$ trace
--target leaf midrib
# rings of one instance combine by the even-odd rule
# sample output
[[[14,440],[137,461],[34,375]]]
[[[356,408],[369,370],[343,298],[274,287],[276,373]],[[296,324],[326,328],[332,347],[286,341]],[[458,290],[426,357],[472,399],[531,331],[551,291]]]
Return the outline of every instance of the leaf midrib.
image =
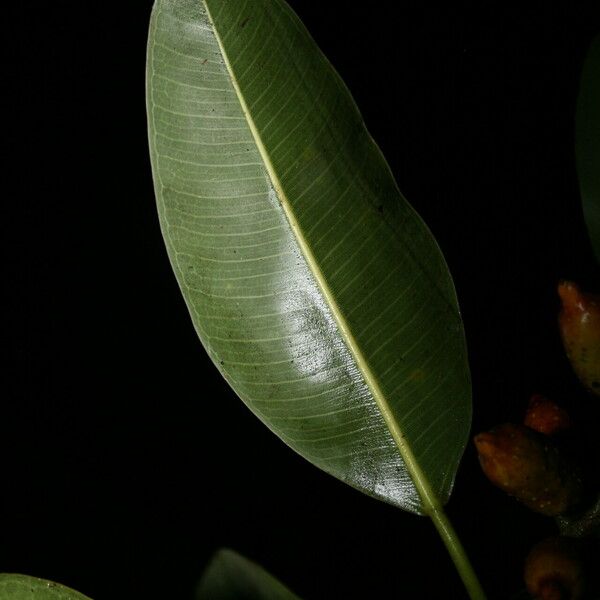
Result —
[[[390,405],[378,381],[351,330],[327,282],[294,214],[291,205],[254,121],[237,80],[206,0],[202,0],[226,69],[247,123],[267,172],[289,225],[307,264],[333,316],[339,331],[378,407],[403,460],[422,502],[424,512],[430,514],[439,510],[441,506],[439,499],[434,492],[428,479],[422,470],[408,443],[393,413]]]

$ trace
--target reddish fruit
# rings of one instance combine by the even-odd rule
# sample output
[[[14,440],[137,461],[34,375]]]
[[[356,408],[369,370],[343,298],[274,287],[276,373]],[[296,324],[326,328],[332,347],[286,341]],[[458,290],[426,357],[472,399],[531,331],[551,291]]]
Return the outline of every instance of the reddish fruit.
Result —
[[[530,551],[525,563],[524,576],[527,589],[532,596],[539,600],[576,600],[582,597],[584,586],[584,575],[580,556],[577,541],[569,538],[560,537],[546,539],[538,544]]]
[[[570,428],[571,424],[570,418],[566,411],[553,401],[539,394],[536,394],[531,397],[527,411],[525,415],[524,424],[531,429],[550,436]]]
[[[578,504],[583,492],[583,486],[575,468],[546,437],[524,426],[504,423],[488,432],[481,433],[474,438],[483,471],[492,483],[505,491],[533,510],[546,515],[553,516],[565,513]]]
[[[575,283],[564,281],[558,285],[558,291],[562,304],[562,308],[559,317],[559,328],[566,353],[576,374],[582,383],[594,394],[600,395],[600,296],[582,292]]]

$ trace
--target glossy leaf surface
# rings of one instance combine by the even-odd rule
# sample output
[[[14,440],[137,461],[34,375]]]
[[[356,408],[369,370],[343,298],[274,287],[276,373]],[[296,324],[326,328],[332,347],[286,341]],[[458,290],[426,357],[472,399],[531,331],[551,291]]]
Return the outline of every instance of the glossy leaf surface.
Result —
[[[16,574],[0,574],[0,600],[89,600],[88,597],[62,585],[49,581],[33,577]]]
[[[400,193],[386,162],[367,131],[349,92],[293,12],[281,0],[157,0],[152,17],[148,44],[147,93],[150,149],[160,222],[171,261],[198,334],[211,358],[244,402],[286,443],[316,465],[362,491],[413,512],[426,513],[449,496],[470,425],[470,384],[464,337],[454,289],[445,261],[428,229]],[[227,423],[215,424],[227,435]]]
[[[576,147],[577,167],[584,214],[590,238],[597,258],[600,262],[600,34],[591,43],[583,68],[577,108],[576,129]]]
[[[227,549],[222,549],[214,556],[206,570],[198,587],[196,600],[298,600],[300,599],[260,566],[231,550]]]

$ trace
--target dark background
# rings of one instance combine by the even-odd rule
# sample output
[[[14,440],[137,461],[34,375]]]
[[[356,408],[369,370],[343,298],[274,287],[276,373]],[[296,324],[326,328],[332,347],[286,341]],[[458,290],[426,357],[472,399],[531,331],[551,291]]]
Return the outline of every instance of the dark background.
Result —
[[[310,466],[259,423],[220,378],[195,335],[166,256],[156,216],[146,138],[144,88],[145,43],[151,2],[8,3],[5,7],[5,142],[10,154],[2,185],[3,295],[3,375],[0,426],[0,571],[22,572],[61,581],[95,598],[191,599],[194,586],[213,551],[225,544],[261,563],[308,600],[339,598],[464,598],[462,586],[431,523],[368,498]],[[600,28],[599,13],[574,2],[526,3],[513,11],[504,6],[427,8],[417,3],[396,2],[290,1],[352,91],[371,131],[389,161],[403,192],[435,233],[453,273],[465,321],[474,385],[474,432],[507,420],[520,421],[530,393],[544,392],[569,406],[581,423],[582,438],[593,435],[588,399],[578,386],[563,355],[555,324],[557,280],[565,276],[597,290],[599,279],[582,219],[573,154],[573,120],[580,68],[589,41]],[[469,442],[448,510],[491,597],[506,599],[521,588],[522,560],[533,542],[555,531],[551,520],[529,512],[486,482]]]

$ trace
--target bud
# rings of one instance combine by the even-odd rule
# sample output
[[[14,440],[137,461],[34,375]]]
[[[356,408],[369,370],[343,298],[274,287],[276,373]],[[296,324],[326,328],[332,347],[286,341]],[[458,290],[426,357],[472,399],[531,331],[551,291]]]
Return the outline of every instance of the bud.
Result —
[[[584,574],[577,541],[569,538],[561,537],[547,539],[537,544],[530,552],[525,562],[524,577],[527,589],[532,596],[539,600],[576,600],[582,597],[584,586]]]
[[[534,394],[530,399],[527,411],[525,415],[524,423],[527,427],[545,435],[550,436],[570,428],[571,422],[568,413],[553,401],[539,394]]]
[[[555,516],[567,512],[579,502],[583,493],[583,487],[576,470],[546,437],[524,426],[504,423],[488,432],[481,433],[474,438],[481,466],[488,479],[495,485],[516,498],[531,509],[544,515]]]
[[[576,374],[582,383],[594,394],[600,395],[600,296],[581,292],[576,284],[564,280],[558,287],[558,291],[562,304],[562,308],[559,317],[559,327],[561,336],[567,355]]]

